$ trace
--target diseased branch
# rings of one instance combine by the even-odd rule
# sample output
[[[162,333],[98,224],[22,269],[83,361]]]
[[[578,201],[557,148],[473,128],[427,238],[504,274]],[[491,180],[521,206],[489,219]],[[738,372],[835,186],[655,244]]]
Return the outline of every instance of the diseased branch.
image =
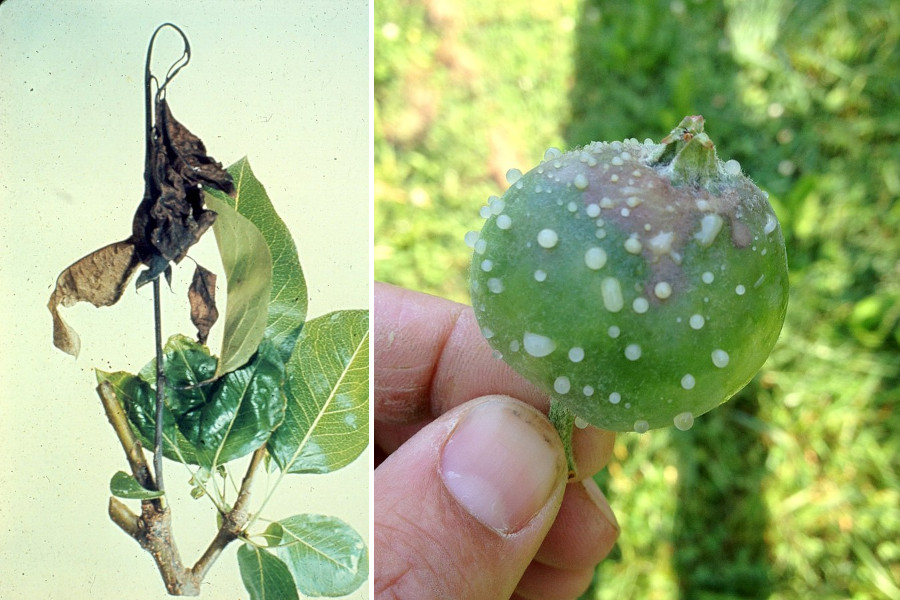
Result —
[[[153,556],[169,594],[181,596],[199,596],[201,580],[194,578],[189,570],[185,568],[175,543],[171,520],[171,512],[168,508],[160,509],[151,501],[142,501],[142,515],[139,520],[140,528],[138,537],[133,536],[141,546]]]
[[[143,488],[150,490],[157,488],[143,453],[143,449],[141,444],[134,434],[128,421],[125,413],[117,399],[112,385],[106,380],[96,387],[108,419],[114,430],[124,450],[133,475]]]
[[[108,513],[112,521],[124,531],[136,539],[140,532],[140,519],[122,502],[114,497],[110,497],[108,509]]]
[[[227,545],[242,535],[250,517],[247,509],[256,472],[267,452],[264,444],[253,453],[233,508],[222,516],[222,524],[207,549],[192,568],[188,569],[183,564],[174,539],[170,509],[158,499],[141,501],[141,516],[135,515],[128,506],[114,497],[110,498],[108,512],[111,520],[153,556],[169,594],[180,596],[198,596],[203,579]],[[140,443],[136,438],[110,382],[102,382],[97,389],[108,418],[122,446],[135,477],[146,489],[153,489],[153,480]]]
[[[142,501],[140,518],[122,502],[112,496],[109,502],[108,513],[112,521],[135,540],[154,557],[167,590],[172,595],[197,596],[200,591],[200,580],[194,578],[190,570],[184,567],[177,549],[172,532],[170,512],[161,498]],[[140,443],[135,436],[111,384],[105,381],[98,386],[97,390],[108,419],[117,435],[136,480],[147,489],[156,488]]]
[[[249,519],[249,514],[246,507],[249,501],[252,484],[256,471],[266,453],[266,448],[264,444],[253,453],[233,508],[223,516],[222,524],[216,536],[192,569],[195,576],[202,580],[209,569],[227,545],[232,541],[240,536],[246,526]]]

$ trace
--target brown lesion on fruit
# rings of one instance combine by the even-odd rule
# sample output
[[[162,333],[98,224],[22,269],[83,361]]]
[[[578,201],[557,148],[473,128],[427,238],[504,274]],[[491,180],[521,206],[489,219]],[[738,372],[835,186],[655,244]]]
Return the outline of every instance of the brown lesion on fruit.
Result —
[[[641,255],[649,267],[649,274],[644,284],[644,295],[656,303],[668,302],[688,285],[681,263],[691,243],[709,247],[721,236],[728,235],[735,249],[746,249],[752,244],[753,235],[745,216],[757,213],[753,199],[763,197],[749,180],[734,182],[725,190],[696,183],[672,184],[670,165],[660,165],[653,160],[660,146],[627,142],[615,144],[593,144],[583,150],[596,158],[596,166],[591,166],[583,161],[569,163],[553,173],[552,179],[561,182],[574,182],[576,176],[587,183],[582,192],[584,207],[594,204],[600,209],[598,229],[617,230],[621,239],[627,240],[630,247],[622,245],[621,252]],[[654,292],[655,286],[663,281],[671,287],[671,295],[660,299]],[[606,246],[608,252],[616,249]]]
[[[736,216],[732,215],[730,222],[732,243],[737,248],[743,249],[749,246],[752,240],[752,234],[748,226]]]

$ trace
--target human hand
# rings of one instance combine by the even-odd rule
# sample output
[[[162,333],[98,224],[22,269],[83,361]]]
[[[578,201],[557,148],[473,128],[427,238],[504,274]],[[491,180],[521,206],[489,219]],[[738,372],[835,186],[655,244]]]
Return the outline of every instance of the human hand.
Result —
[[[374,515],[375,592],[378,599],[523,599],[564,600],[578,597],[590,584],[596,563],[605,558],[618,536],[619,527],[606,500],[591,476],[605,466],[611,455],[615,434],[589,427],[574,432],[573,444],[579,478],[567,485],[566,463],[560,438],[544,415],[550,400],[501,361],[494,359],[468,306],[376,282],[374,302],[374,402],[376,457]]]

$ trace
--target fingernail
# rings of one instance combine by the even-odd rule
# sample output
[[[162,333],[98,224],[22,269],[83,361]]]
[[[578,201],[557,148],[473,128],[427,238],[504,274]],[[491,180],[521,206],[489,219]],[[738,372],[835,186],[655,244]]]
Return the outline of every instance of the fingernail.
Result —
[[[505,534],[519,532],[541,509],[565,479],[565,462],[557,435],[547,420],[531,407],[509,399],[498,398],[474,406],[461,417],[443,448],[440,470],[444,485],[466,511],[488,527]]]
[[[586,479],[582,483],[588,494],[588,496],[596,506],[610,526],[617,531],[620,531],[620,527],[614,514],[605,496],[593,479]]]

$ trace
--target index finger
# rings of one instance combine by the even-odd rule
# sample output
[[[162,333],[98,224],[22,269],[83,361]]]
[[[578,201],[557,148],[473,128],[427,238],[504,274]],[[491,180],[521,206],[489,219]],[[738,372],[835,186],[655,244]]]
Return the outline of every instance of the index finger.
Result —
[[[469,400],[490,394],[508,395],[532,405],[546,413],[549,407],[550,397],[514,371],[504,362],[493,355],[493,351],[481,333],[471,307],[434,296],[376,282],[374,292],[374,398],[375,444],[388,455],[434,418]],[[605,465],[611,453],[614,437],[612,433],[590,428],[575,431],[574,447],[581,477],[589,476]]]
[[[504,394],[526,401],[546,412],[550,399],[492,354],[492,350],[480,332],[470,307],[452,301],[386,284],[376,282],[374,296],[374,409],[377,422],[399,425],[422,424],[473,398],[489,394]]]

